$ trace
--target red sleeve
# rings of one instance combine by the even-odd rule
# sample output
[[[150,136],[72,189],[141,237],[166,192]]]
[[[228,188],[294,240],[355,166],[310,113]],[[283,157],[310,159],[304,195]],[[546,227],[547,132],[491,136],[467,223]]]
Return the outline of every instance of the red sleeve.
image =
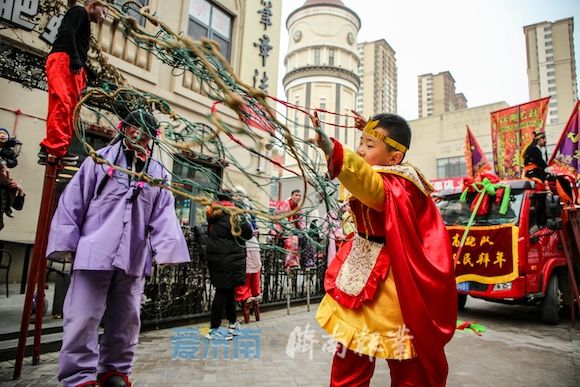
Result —
[[[339,175],[342,168],[344,157],[344,153],[342,144],[335,139],[331,137],[334,147],[332,157],[328,161],[328,172],[331,179],[335,178]]]

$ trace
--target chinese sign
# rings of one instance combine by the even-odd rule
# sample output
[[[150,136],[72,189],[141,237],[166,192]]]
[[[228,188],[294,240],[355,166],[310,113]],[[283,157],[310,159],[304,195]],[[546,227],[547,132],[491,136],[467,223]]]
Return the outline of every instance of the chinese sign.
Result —
[[[513,281],[518,275],[518,257],[517,242],[518,228],[510,224],[494,226],[472,226],[462,248],[460,257],[456,256],[465,228],[464,226],[453,226],[447,227],[452,245],[453,256],[456,261],[455,274],[457,283],[468,281],[474,281],[486,284],[492,284]]]
[[[501,179],[516,178],[520,178],[522,174],[523,160],[522,153],[531,142],[536,131],[544,131],[545,122],[549,101],[549,97],[545,98],[493,112],[491,114],[491,125],[494,163],[495,171]]]
[[[39,16],[43,11],[39,0],[0,0],[0,21],[28,31],[35,29],[38,25]],[[50,17],[44,28],[40,27],[42,32],[40,38],[49,44],[52,44],[56,38],[56,35],[60,26],[63,16],[61,13]]]
[[[269,78],[265,68],[271,51],[274,47],[270,44],[271,40],[267,32],[270,27],[272,27],[272,19],[273,15],[272,8],[272,1],[268,0],[260,0],[261,8],[256,12],[259,16],[259,24],[263,25],[264,34],[255,42],[253,44],[258,50],[258,54],[261,58],[262,65],[262,69],[254,68],[253,83],[253,87],[257,87],[266,93],[269,86]]]
[[[172,360],[202,360],[223,358],[224,359],[259,359],[261,356],[261,329],[239,329],[239,334],[230,341],[226,340],[209,340],[205,338],[205,332],[200,332],[200,328],[174,328],[172,338]]]
[[[462,189],[463,185],[463,177],[456,177],[454,178],[432,179],[430,181],[434,188],[434,193],[442,190],[451,190],[458,189],[456,190]]]

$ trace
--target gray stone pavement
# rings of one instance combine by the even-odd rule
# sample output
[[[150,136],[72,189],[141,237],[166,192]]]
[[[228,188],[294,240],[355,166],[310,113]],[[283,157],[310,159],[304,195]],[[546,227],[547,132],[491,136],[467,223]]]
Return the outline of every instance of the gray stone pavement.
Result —
[[[285,309],[261,313],[262,321],[241,325],[243,329],[260,329],[259,359],[224,359],[223,353],[213,360],[211,354],[205,359],[202,353],[207,342],[204,338],[192,343],[189,349],[196,348],[200,351],[193,359],[172,360],[175,345],[171,342],[176,330],[168,329],[145,332],[141,336],[133,377],[134,386],[279,386],[328,386],[331,354],[323,349],[326,338],[314,319],[316,304],[308,312],[305,306],[293,307],[288,316]],[[580,328],[571,328],[568,320],[556,326],[546,326],[525,316],[520,319],[502,315],[503,308],[492,318],[487,318],[487,311],[483,310],[489,304],[482,301],[470,299],[468,312],[459,316],[465,320],[476,319],[488,329],[481,337],[471,332],[458,331],[446,349],[450,366],[448,386],[580,386]],[[30,359],[26,357],[21,380],[11,381],[13,362],[0,363],[0,385],[5,386],[56,386],[57,353],[41,355],[41,365],[35,366],[30,365]],[[298,328],[303,333],[307,328],[312,331],[315,344],[303,348],[313,352],[294,352],[294,358],[288,355],[294,347],[288,344],[289,335]],[[371,386],[390,386],[387,363],[378,360]],[[207,323],[182,328],[204,331],[207,327]],[[185,341],[180,341],[181,349],[186,350]],[[230,342],[230,351],[235,343]]]

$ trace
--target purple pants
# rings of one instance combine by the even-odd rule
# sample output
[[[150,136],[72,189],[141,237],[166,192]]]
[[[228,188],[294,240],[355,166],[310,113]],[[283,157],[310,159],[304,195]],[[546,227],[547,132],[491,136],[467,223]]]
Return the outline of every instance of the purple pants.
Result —
[[[63,326],[64,331],[62,347],[60,352],[58,379],[66,386],[73,386],[96,379],[97,373],[115,370],[128,375],[131,371],[133,358],[136,350],[140,328],[140,305],[145,283],[144,277],[128,277],[121,269],[103,271],[83,270],[73,270],[70,285],[65,299],[63,313],[64,317]],[[104,325],[104,332],[99,343],[98,330],[101,320]]]

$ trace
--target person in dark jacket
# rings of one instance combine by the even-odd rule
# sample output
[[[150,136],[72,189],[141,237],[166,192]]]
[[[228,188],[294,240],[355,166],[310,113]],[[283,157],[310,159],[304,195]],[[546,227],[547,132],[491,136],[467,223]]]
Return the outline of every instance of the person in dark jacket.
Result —
[[[8,130],[4,128],[0,128],[0,158],[5,161],[8,168],[13,168],[17,166],[18,162],[16,153],[14,149],[16,145],[17,141],[10,137]]]
[[[532,143],[524,150],[524,171],[525,177],[531,179],[536,178],[543,182],[547,180],[553,180],[553,176],[549,173],[547,171],[548,166],[542,154],[541,148],[545,149],[546,143],[546,135],[542,132],[536,132],[534,136]]]
[[[24,203],[25,194],[19,183],[10,178],[9,170],[4,160],[0,160],[0,230],[4,229],[4,214],[12,218],[12,209],[18,210],[22,210]]]
[[[232,234],[232,225],[230,221],[230,215],[222,209],[214,207],[208,207],[207,211],[208,227],[208,238],[206,247],[207,261],[211,282],[216,290],[211,309],[211,321],[210,330],[206,336],[207,339],[231,340],[233,335],[237,335],[238,325],[236,317],[235,294],[235,287],[244,285],[246,274],[246,262],[245,241],[253,236],[251,225],[247,221],[246,217],[240,217],[239,229],[241,234],[237,237]],[[226,207],[236,207],[230,199],[232,192],[227,191],[218,195],[219,205]],[[220,328],[224,307],[229,324],[228,332],[222,332]]]

